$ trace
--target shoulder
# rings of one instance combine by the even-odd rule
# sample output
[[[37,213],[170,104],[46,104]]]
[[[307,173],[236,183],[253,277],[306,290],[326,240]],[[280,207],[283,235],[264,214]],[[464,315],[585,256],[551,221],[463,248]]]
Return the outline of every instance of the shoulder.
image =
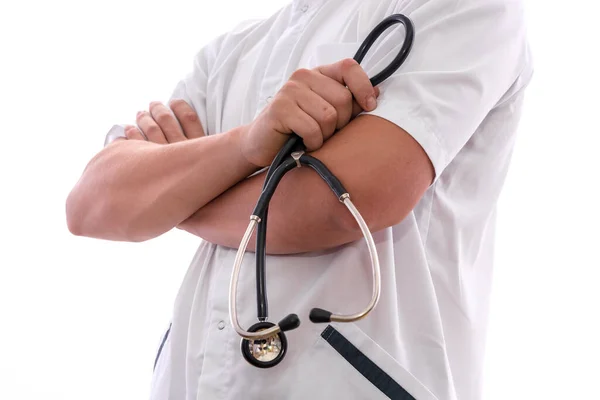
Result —
[[[202,49],[206,52],[210,52],[216,55],[226,46],[230,43],[238,40],[246,36],[262,23],[264,23],[264,20],[256,19],[247,19],[249,20],[244,20],[238,23],[231,29],[218,35],[218,36],[212,38]]]
[[[440,20],[446,20],[453,17],[460,17],[464,18],[466,22],[475,23],[479,21],[492,19],[498,22],[504,23],[509,22],[516,27],[525,26],[525,21],[524,0],[419,0],[408,2],[401,0],[394,0],[395,6],[393,11],[407,14],[427,25],[434,23]],[[486,27],[492,32],[497,29],[493,24]]]

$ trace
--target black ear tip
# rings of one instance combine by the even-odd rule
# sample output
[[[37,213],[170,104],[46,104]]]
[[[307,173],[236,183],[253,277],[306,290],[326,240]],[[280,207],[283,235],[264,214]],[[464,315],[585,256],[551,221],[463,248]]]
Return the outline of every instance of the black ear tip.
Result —
[[[287,331],[295,329],[299,327],[300,325],[300,320],[297,314],[289,314],[289,315],[282,319],[278,324],[281,330],[283,331]]]
[[[331,312],[318,308],[314,308],[310,311],[309,318],[313,323],[325,323],[330,322],[330,318],[332,314]]]

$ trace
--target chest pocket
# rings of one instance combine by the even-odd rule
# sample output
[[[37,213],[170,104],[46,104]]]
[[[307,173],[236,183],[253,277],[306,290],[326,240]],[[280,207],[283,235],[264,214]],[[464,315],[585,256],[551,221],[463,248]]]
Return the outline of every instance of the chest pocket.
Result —
[[[325,328],[311,347],[304,352],[297,361],[295,367],[290,369],[285,379],[288,380],[291,394],[285,398],[292,400],[311,399],[335,399],[356,400],[363,399],[376,400],[380,399],[409,400],[438,400],[429,390],[354,324],[350,323],[337,324],[333,323]],[[302,382],[300,387],[292,382]]]
[[[155,358],[151,382],[151,400],[165,399],[169,398],[170,382],[169,376],[171,375],[169,361],[171,357],[171,350],[170,346],[171,338],[171,323],[163,336]]]
[[[313,53],[308,60],[308,68],[314,68],[318,66],[330,64],[334,63],[346,58],[353,58],[361,43],[350,42],[348,43],[327,43],[318,45],[313,49]]]

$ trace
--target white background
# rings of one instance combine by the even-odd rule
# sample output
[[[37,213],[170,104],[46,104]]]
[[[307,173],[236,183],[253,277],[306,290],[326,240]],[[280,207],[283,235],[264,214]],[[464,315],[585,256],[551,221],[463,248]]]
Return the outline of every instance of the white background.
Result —
[[[90,2],[60,0],[0,2],[0,400],[44,399],[49,400],[146,400],[156,347],[167,324],[175,294],[198,242],[193,236],[176,231],[142,244],[106,242],[71,236],[65,225],[64,200],[90,158],[101,149],[105,133],[115,123],[132,123],[136,112],[153,100],[166,101],[177,81],[188,72],[195,52],[207,41],[243,19],[268,16],[285,1],[152,1],[130,0]],[[485,399],[600,399],[600,288],[598,164],[599,134],[599,39],[595,2],[584,0],[556,1],[529,0],[527,5],[536,72],[530,88],[511,170],[500,202],[493,299],[486,370]]]

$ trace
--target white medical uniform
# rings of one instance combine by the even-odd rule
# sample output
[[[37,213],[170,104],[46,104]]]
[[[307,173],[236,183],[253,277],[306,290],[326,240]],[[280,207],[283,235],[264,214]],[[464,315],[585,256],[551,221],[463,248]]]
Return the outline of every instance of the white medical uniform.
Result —
[[[229,283],[236,250],[201,241],[176,299],[170,332],[165,341],[154,372],[151,400],[284,399],[386,399],[385,385],[398,386],[418,400],[480,400],[486,329],[492,272],[496,205],[509,165],[526,85],[532,75],[521,0],[297,0],[285,7],[266,20],[245,22],[230,32],[217,38],[199,52],[189,75],[177,87],[172,98],[184,98],[196,109],[207,134],[218,134],[252,121],[296,69],[313,67],[352,57],[368,33],[385,17],[400,12],[413,19],[416,34],[413,49],[405,64],[382,85],[377,109],[369,113],[386,119],[405,129],[424,148],[435,168],[435,181],[402,223],[374,233],[381,263],[382,285],[380,304],[366,319],[351,324],[312,324],[307,317],[311,308],[320,307],[339,313],[352,313],[364,308],[371,296],[370,262],[364,240],[321,252],[267,258],[267,283],[271,321],[275,322],[289,313],[297,313],[302,321],[300,328],[287,333],[288,354],[274,369],[259,369],[248,364],[240,353],[240,338],[231,327],[228,312]],[[246,253],[237,295],[241,324],[246,328],[257,322],[254,253]],[[362,64],[371,77],[391,61],[405,35],[399,24],[387,37],[377,42]],[[331,334],[361,351],[360,370],[334,348]]]

